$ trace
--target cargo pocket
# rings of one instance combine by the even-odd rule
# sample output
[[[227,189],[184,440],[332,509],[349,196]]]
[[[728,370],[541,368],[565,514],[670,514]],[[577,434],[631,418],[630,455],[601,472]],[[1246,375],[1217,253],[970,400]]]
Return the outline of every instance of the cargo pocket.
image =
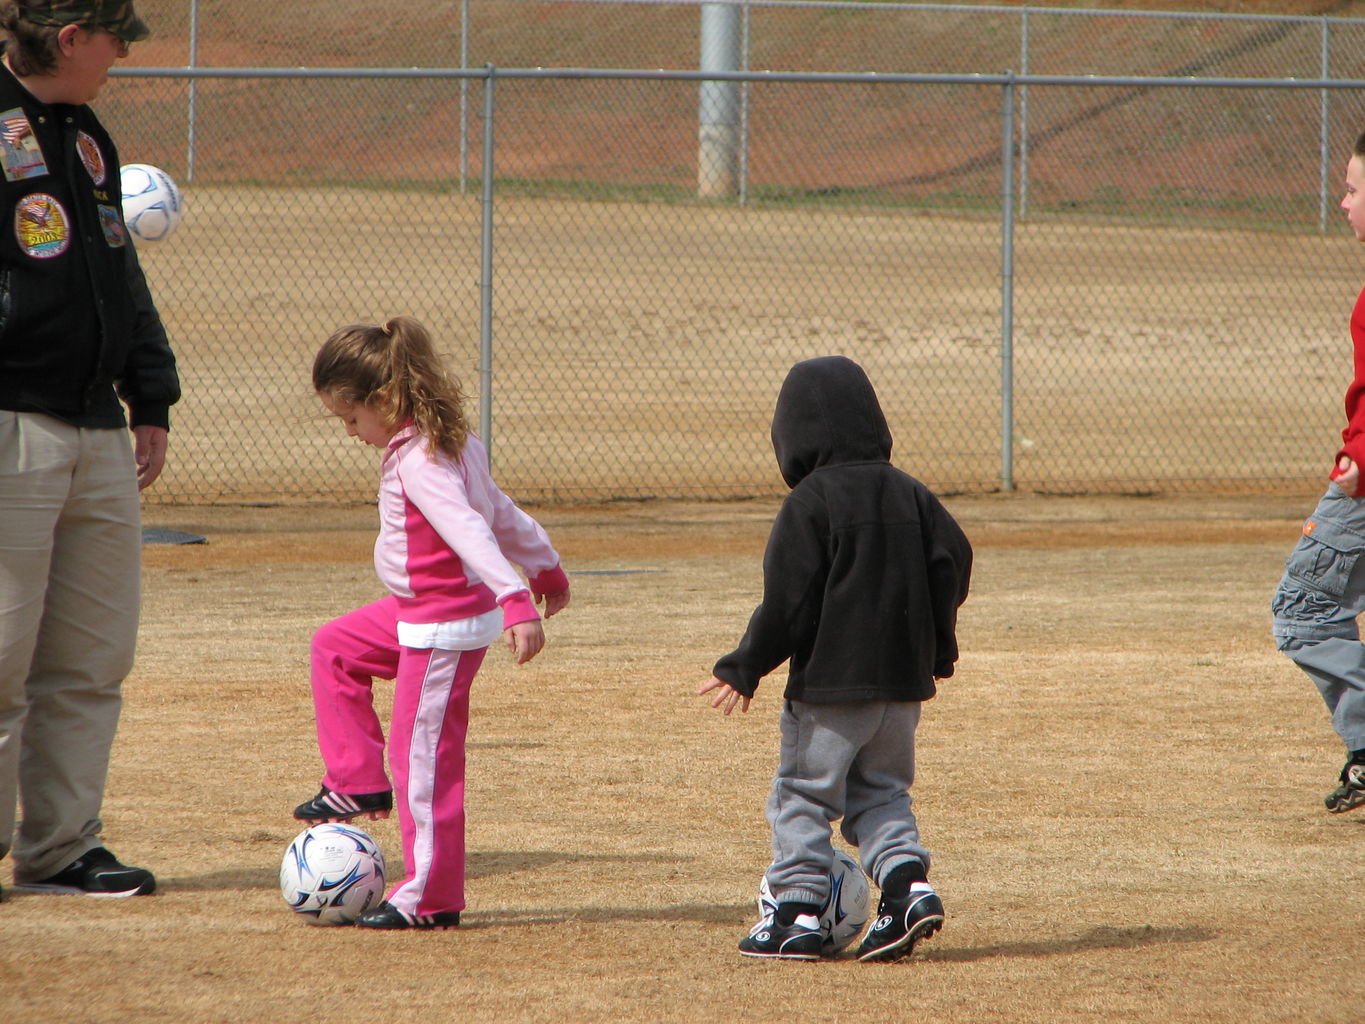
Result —
[[[1365,537],[1338,522],[1318,519],[1306,524],[1303,535],[1287,560],[1286,572],[1289,577],[1314,590],[1339,599],[1345,595],[1353,571],[1365,548]]]

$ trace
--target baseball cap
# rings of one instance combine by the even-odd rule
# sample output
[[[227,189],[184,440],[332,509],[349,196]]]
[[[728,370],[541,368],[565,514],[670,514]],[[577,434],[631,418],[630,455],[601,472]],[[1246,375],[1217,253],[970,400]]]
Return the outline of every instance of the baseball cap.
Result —
[[[72,24],[102,28],[127,43],[139,41],[151,34],[149,28],[137,15],[131,0],[18,0],[23,17],[33,23],[52,26]]]

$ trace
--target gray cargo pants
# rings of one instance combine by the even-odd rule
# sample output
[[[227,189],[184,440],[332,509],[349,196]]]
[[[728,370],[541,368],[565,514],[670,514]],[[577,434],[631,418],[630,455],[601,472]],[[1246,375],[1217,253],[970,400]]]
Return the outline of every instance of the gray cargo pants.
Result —
[[[1365,644],[1361,644],[1357,618],[1365,606],[1365,500],[1348,496],[1332,483],[1309,519],[1305,521],[1302,536],[1287,560],[1285,571],[1272,600],[1273,633],[1277,646],[1315,682],[1330,712],[1333,726],[1349,751],[1365,749]]]

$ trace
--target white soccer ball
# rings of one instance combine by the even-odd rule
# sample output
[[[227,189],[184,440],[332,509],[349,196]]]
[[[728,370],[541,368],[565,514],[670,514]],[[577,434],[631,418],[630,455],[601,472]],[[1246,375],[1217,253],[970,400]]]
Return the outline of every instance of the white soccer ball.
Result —
[[[382,901],[385,883],[385,863],[381,849],[372,837],[360,828],[340,823],[324,823],[307,828],[292,841],[286,851],[280,868],[280,883],[282,896],[291,909],[307,917],[310,923],[322,925],[352,924],[360,914]]]
[[[150,242],[162,240],[172,233],[183,216],[184,206],[182,194],[173,179],[159,168],[148,164],[132,163],[121,167],[122,206],[125,223],[134,236],[140,240]]]
[[[861,935],[871,915],[872,901],[870,885],[859,864],[843,850],[836,850],[830,877],[829,897],[820,909],[820,921],[823,937],[822,954],[831,955],[843,950]],[[758,903],[760,917],[765,919],[774,915],[777,909],[765,874],[760,885]]]

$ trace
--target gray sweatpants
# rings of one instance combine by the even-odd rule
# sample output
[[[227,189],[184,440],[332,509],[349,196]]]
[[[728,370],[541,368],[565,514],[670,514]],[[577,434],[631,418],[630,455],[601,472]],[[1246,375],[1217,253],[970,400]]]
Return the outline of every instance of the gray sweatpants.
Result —
[[[1332,725],[1349,751],[1365,749],[1365,644],[1361,644],[1357,618],[1365,607],[1365,500],[1349,497],[1332,483],[1303,528],[1302,536],[1287,560],[1285,571],[1272,600],[1273,632],[1277,645],[1315,682],[1331,714]]]
[[[914,779],[915,733],[922,707],[919,702],[880,702],[821,704],[787,701],[781,717],[781,754],[766,812],[772,829],[773,862],[765,874],[775,901],[822,904],[828,895],[828,874],[834,857],[831,823],[842,818],[841,834],[858,852],[863,869],[880,885],[892,869],[910,860],[921,860],[928,869],[931,854],[921,845],[908,791]]]

